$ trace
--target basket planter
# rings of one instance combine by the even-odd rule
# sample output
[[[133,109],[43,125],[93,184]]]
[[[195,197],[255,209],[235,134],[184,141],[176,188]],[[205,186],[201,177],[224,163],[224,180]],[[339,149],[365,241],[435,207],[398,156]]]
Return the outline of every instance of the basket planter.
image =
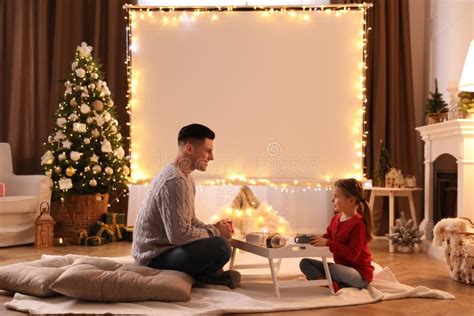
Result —
[[[53,208],[52,215],[56,223],[54,229],[54,238],[62,238],[68,242],[77,243],[80,235],[84,233],[89,233],[90,226],[96,224],[97,221],[102,219],[102,215],[107,212],[109,195],[107,194],[96,194],[92,195],[70,195],[66,197],[64,203],[55,202]]]
[[[85,194],[81,195],[77,194],[78,195],[71,195],[67,196],[64,203],[72,225],[77,234],[82,230],[89,232],[89,227],[101,219],[102,215],[107,212],[108,206],[109,194]]]

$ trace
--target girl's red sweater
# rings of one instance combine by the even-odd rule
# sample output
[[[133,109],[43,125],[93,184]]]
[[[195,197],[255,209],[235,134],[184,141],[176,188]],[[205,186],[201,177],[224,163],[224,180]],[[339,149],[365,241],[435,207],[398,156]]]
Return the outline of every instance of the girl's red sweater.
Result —
[[[335,263],[355,268],[367,282],[371,282],[373,279],[373,274],[374,268],[371,264],[372,258],[368,247],[366,226],[360,214],[356,212],[353,217],[345,221],[340,222],[341,213],[334,216],[323,237],[324,238],[328,239],[327,244],[334,256]]]

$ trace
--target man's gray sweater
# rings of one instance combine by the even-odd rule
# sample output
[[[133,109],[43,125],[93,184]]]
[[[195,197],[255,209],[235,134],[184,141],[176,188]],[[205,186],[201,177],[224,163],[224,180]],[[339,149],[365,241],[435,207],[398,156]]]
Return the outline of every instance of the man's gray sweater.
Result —
[[[136,222],[132,247],[132,255],[137,265],[147,266],[155,257],[172,248],[185,245],[197,240],[211,236],[219,236],[219,231],[212,225],[207,225],[196,218],[194,202],[196,190],[193,178],[182,173],[172,162],[161,170],[152,181],[150,190],[142,203]]]

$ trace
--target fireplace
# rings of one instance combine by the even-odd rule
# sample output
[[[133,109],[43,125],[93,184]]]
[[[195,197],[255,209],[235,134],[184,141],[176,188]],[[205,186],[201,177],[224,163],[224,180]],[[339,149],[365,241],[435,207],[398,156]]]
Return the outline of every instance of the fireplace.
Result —
[[[459,119],[416,128],[424,142],[424,218],[419,228],[424,230],[426,239],[431,241],[433,225],[442,218],[449,217],[466,217],[474,220],[474,119]]]
[[[433,170],[433,179],[434,183],[433,194],[433,224],[435,225],[440,220],[444,218],[457,216],[457,166],[455,157],[449,154],[443,154],[434,161]]]

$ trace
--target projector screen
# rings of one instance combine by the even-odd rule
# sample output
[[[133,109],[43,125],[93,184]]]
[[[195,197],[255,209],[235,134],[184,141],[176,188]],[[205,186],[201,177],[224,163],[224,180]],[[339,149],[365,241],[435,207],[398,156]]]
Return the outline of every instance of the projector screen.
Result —
[[[230,11],[209,11],[196,13],[192,11],[148,12],[131,11],[131,112],[132,176],[134,180],[149,179],[166,164],[173,160],[177,152],[177,133],[182,126],[192,123],[200,123],[208,126],[217,134],[214,143],[215,162],[210,163],[206,173],[196,173],[194,177],[210,179],[240,175],[249,178],[283,179],[317,181],[362,176],[362,152],[364,81],[363,45],[364,25],[362,10],[295,11],[279,12],[234,10]]]

